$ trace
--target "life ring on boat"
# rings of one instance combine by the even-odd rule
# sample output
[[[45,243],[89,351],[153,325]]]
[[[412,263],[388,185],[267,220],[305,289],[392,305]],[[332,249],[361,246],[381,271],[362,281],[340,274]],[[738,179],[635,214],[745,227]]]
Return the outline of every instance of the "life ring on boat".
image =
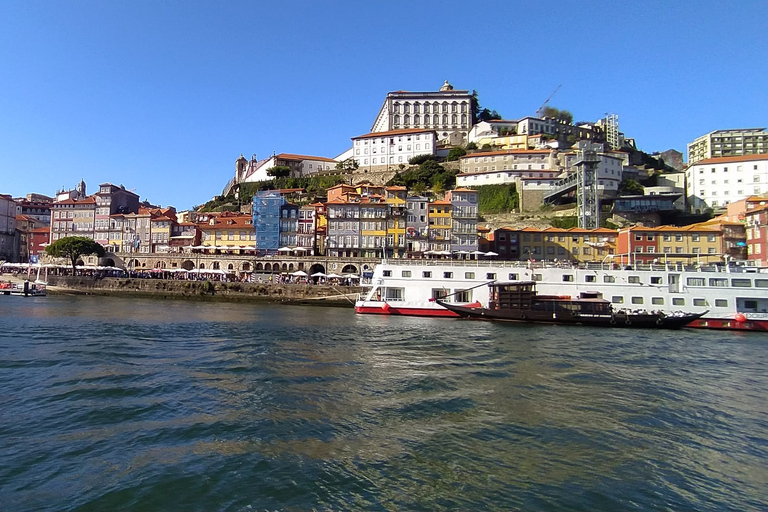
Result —
[[[616,324],[616,320],[615,317],[611,317],[610,321],[608,322],[612,325],[615,325]]]
[[[660,326],[663,324],[663,320],[660,318],[659,317],[656,321],[656,324]]]

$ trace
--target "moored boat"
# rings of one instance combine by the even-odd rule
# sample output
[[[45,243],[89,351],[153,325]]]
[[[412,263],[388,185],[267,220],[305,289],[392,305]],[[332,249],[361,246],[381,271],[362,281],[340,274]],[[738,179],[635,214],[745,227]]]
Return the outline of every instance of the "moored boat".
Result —
[[[369,292],[360,296],[355,305],[358,314],[373,314],[442,317],[456,317],[456,313],[438,305],[432,300],[451,294],[450,304],[466,306],[477,303],[488,308],[488,284],[492,282],[536,281],[538,292],[544,294],[578,296],[581,292],[598,291],[618,309],[647,309],[662,312],[669,316],[680,310],[703,314],[688,326],[710,329],[754,331],[768,331],[768,269],[737,265],[635,264],[630,266],[599,262],[575,266],[539,262],[432,260],[391,260],[382,262],[374,268]]]
[[[578,297],[545,295],[538,295],[536,291],[536,283],[531,280],[511,283],[489,283],[489,306],[475,305],[456,305],[441,299],[434,299],[437,304],[461,317],[473,319],[525,323],[570,324],[593,326],[668,329],[682,328],[705,314],[678,312],[669,314],[659,311],[614,309],[610,301],[603,299],[602,294],[598,292],[581,292]]]
[[[46,296],[47,292],[46,285],[43,283],[25,281],[22,283],[13,283],[15,282],[0,283],[0,295],[29,296]]]

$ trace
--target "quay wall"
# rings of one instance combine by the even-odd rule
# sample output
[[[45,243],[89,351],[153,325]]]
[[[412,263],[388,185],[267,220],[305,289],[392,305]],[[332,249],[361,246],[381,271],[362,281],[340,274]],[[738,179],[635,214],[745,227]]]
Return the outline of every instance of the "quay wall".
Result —
[[[166,280],[158,279],[96,277],[76,276],[48,276],[48,294],[82,294],[148,297],[167,299],[173,298],[203,300],[219,300],[241,302],[282,302],[304,304],[351,306],[358,294],[363,292],[363,288],[355,286],[339,286],[300,284],[254,283],[207,281]]]

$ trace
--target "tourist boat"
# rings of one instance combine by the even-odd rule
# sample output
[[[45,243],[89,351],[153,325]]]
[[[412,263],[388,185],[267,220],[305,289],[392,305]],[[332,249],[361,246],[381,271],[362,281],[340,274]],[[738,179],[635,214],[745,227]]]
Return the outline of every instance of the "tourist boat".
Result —
[[[16,283],[12,282],[4,283],[0,283],[0,295],[31,296],[47,296],[46,284],[41,283],[25,281],[22,283]]]
[[[768,274],[767,269],[730,264],[725,265],[640,264],[618,265],[608,262],[575,266],[556,264],[477,260],[387,260],[374,267],[369,291],[357,299],[355,307],[358,314],[374,314],[429,316],[457,316],[457,314],[429,300],[448,296],[451,304],[465,305],[477,302],[483,307],[488,308],[488,284],[494,282],[536,281],[539,294],[577,296],[582,292],[599,292],[617,308],[657,310],[667,314],[682,310],[692,313],[706,313],[690,323],[691,327],[718,329],[768,331]]]
[[[604,298],[599,292],[581,292],[578,297],[547,295],[539,295],[536,291],[536,281],[519,281],[512,283],[492,283],[488,285],[489,293],[488,308],[477,304],[460,305],[439,299],[433,299],[437,304],[461,317],[473,319],[523,323],[571,324],[591,326],[667,329],[676,329],[684,327],[706,313],[691,314],[682,312],[669,314],[659,311],[633,310],[624,309],[614,310],[612,303]]]

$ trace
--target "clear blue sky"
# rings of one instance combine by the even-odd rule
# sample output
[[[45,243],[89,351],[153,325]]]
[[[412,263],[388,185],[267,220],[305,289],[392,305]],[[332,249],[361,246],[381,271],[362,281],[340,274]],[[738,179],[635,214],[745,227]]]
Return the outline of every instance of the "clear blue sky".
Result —
[[[235,158],[284,152],[334,157],[350,146],[350,137],[368,132],[387,92],[397,90],[436,91],[446,78],[458,89],[477,90],[481,104],[511,119],[531,115],[559,85],[563,84],[549,105],[573,112],[576,121],[594,121],[608,113],[618,113],[621,130],[648,153],[672,148],[685,152],[686,143],[714,129],[768,126],[767,1],[674,1],[498,2],[474,4],[466,1],[203,1],[5,0],[0,3],[0,192],[19,197],[33,191],[50,195],[62,187],[73,188],[82,177],[92,193],[101,182],[121,184],[154,203],[186,209],[216,196],[233,175]]]

